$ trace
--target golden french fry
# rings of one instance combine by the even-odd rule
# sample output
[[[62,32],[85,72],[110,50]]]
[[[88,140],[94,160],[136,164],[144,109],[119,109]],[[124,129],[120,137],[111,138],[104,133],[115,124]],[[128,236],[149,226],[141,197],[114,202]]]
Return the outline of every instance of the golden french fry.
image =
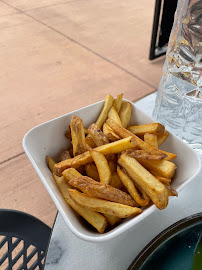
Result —
[[[126,218],[132,216],[134,216],[141,213],[143,211],[139,208],[112,202],[101,199],[95,198],[90,197],[77,191],[73,189],[69,189],[69,194],[71,199],[77,204],[88,209],[102,213],[117,216],[120,218]]]
[[[176,165],[173,163],[169,161],[165,160],[149,160],[151,161],[139,159],[137,158],[138,161],[146,168],[150,171],[150,170],[154,171],[158,174],[166,178],[171,178],[173,177],[175,173]]]
[[[100,130],[98,126],[97,127],[94,123],[89,126],[88,131],[94,142],[95,142],[96,146],[99,146],[109,143],[109,140],[107,136]]]
[[[53,167],[54,169],[55,162],[50,156],[46,156],[46,161],[47,165],[51,172],[53,172]]]
[[[101,153],[106,156],[107,155],[109,155],[119,153],[128,149],[136,147],[136,141],[133,140],[132,137],[127,137],[129,138],[122,139],[118,141],[114,142],[101,146],[98,147],[93,150],[95,150]],[[54,165],[54,173],[59,176],[61,176],[62,172],[66,169],[71,167],[76,168],[81,167],[79,166],[84,165],[93,162],[92,156],[91,155],[89,151],[86,151],[86,152],[71,159],[63,161]]]
[[[100,128],[102,128],[103,124],[106,120],[108,116],[108,114],[113,104],[113,97],[111,95],[107,95],[105,98],[105,101],[104,106],[95,124]]]
[[[158,136],[157,138],[158,142],[158,146],[160,146],[167,138],[169,134],[168,131],[164,131],[164,133],[163,134]]]
[[[96,147],[96,145],[91,136],[89,134],[87,137],[86,135],[85,141],[86,145],[86,149],[88,150],[92,149]]]
[[[111,186],[115,188],[120,189],[123,187],[123,184],[118,174],[116,173],[118,172],[114,172],[112,175],[110,183]]]
[[[72,158],[68,150],[63,150],[60,155],[59,158],[60,161],[66,160]]]
[[[113,106],[116,110],[119,115],[119,112],[121,108],[122,102],[123,94],[120,94],[120,96],[119,94],[115,100],[114,99]]]
[[[101,233],[105,233],[104,232],[107,226],[107,219],[102,215],[101,214],[94,211],[89,210],[80,206],[73,201],[70,197],[69,195],[70,185],[67,184],[62,175],[62,177],[58,177],[55,175],[53,175],[53,177],[63,197],[69,206],[72,208],[86,220]]]
[[[163,209],[167,206],[168,202],[168,193],[166,187],[159,181],[134,158],[130,157],[124,153],[120,157],[118,161],[118,164],[122,166],[137,185],[143,189],[153,202],[159,209]],[[154,161],[148,161],[150,162],[148,163],[152,162]]]
[[[120,113],[119,111],[119,115],[121,122],[121,123],[124,128],[128,128],[127,127],[130,121],[132,113],[132,107],[131,103],[127,102],[123,102],[121,108]]]
[[[121,221],[121,218],[117,217],[118,216],[114,216],[107,214],[103,214],[106,218],[111,226],[112,226],[117,223]]]
[[[121,125],[121,121],[119,116],[115,108],[112,106],[108,114],[108,118],[112,118],[114,121],[120,125]]]
[[[88,135],[88,128],[84,128],[84,131],[85,135]]]
[[[100,182],[102,183],[109,184],[111,179],[111,172],[109,167],[108,162],[107,160],[103,154],[94,150],[91,150],[89,151],[95,163],[99,174]]]
[[[159,123],[150,123],[152,124],[147,124],[136,126],[129,126],[127,129],[131,132],[138,136],[140,135],[144,135],[146,133],[161,135],[164,134],[165,127]]]
[[[129,136],[133,137],[136,141],[138,147],[143,150],[155,150],[155,149],[155,148],[149,145],[143,141],[138,137],[132,133],[128,130],[117,124],[113,119],[109,118],[106,122],[113,130],[116,134],[122,138],[127,138]],[[176,154],[171,153],[158,149],[156,149],[156,150],[163,153],[167,155],[167,156],[166,160],[171,160],[176,158],[177,157]]]
[[[62,174],[67,182],[69,182],[71,179],[81,177],[79,176],[83,176],[74,168],[71,168],[64,170]]]
[[[131,196],[137,203],[139,205],[142,207],[144,207],[148,205],[150,201],[150,200],[146,193],[144,191],[142,194],[142,198],[140,195],[138,191],[135,186],[134,182],[130,179],[128,175],[122,171],[118,165],[117,170],[117,172],[123,184],[126,188]]]
[[[76,116],[73,116],[71,122],[70,129],[71,127],[71,134],[72,138],[73,152],[74,156],[76,156],[85,152],[86,151],[85,134],[84,130],[83,123],[82,119]]]
[[[92,163],[88,164],[86,166],[86,172],[87,176],[99,182],[100,180],[98,171],[96,165]]]
[[[136,202],[133,200],[131,196],[124,192],[118,189],[106,184],[98,182],[86,176],[81,176],[77,178],[74,178],[68,182],[70,185],[80,190],[87,195],[91,196],[91,197],[103,199],[109,201],[120,203],[126,205],[133,206],[137,206]]]
[[[145,143],[149,144],[149,145],[154,147],[154,148],[158,149],[158,141],[157,136],[158,135],[154,134],[145,133],[144,135],[144,139]]]
[[[128,149],[127,151],[126,149],[126,154],[134,158],[136,158],[146,160],[161,160],[166,159],[167,155],[161,152],[154,150],[142,150]]]
[[[113,130],[105,123],[104,122],[103,129],[103,133],[108,137],[109,141],[113,142],[118,140],[121,138],[116,134],[115,134]]]

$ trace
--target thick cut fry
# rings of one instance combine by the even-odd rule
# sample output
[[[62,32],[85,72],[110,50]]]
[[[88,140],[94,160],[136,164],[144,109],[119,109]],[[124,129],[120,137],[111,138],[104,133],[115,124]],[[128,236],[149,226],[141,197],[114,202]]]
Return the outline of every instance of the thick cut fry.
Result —
[[[172,179],[163,177],[159,176],[156,176],[150,171],[158,180],[167,186],[169,186],[171,182],[171,180]]]
[[[111,226],[112,226],[117,223],[121,221],[121,218],[117,217],[118,216],[114,216],[107,214],[103,214],[106,218]]]
[[[146,160],[162,160],[166,158],[167,156],[167,155],[156,150],[140,150],[128,149],[127,151],[126,149],[126,154],[134,158],[136,158]]]
[[[69,193],[70,186],[66,183],[63,176],[62,177],[58,177],[55,175],[53,175],[53,177],[63,197],[69,206],[72,208],[86,220],[101,233],[105,233],[104,232],[107,226],[107,219],[102,215],[101,214],[94,211],[89,210],[80,206],[77,204],[70,198]]]
[[[109,184],[111,179],[111,172],[109,167],[108,162],[104,155],[101,153],[94,150],[90,150],[90,153],[95,163],[99,174],[100,182],[102,183]]]
[[[81,176],[82,176],[77,170],[73,168],[68,168],[70,169],[66,169],[65,172],[64,170],[62,174],[67,182],[69,182],[71,179],[80,177]]]
[[[162,176],[167,178],[171,178],[173,177],[175,173],[176,165],[173,163],[169,161],[165,160],[152,160],[148,161],[148,160],[137,159],[142,165],[150,171],[150,170],[154,171],[158,174]]]
[[[167,206],[168,202],[168,193],[166,187],[159,181],[148,171],[135,159],[131,157],[130,157],[124,153],[125,154],[122,154],[118,161],[118,164],[122,166],[137,185],[143,189],[153,202],[159,209],[163,209]]]
[[[143,211],[142,210],[136,207],[132,207],[130,206],[117,203],[111,202],[104,200],[90,197],[75,190],[71,189],[69,190],[70,198],[77,204],[90,210],[102,213],[116,216],[120,218],[125,218],[139,214]]]
[[[92,156],[91,155],[89,151],[86,152],[71,159],[63,161],[59,163],[55,164],[54,169],[54,173],[59,176],[61,176],[62,172],[66,169],[71,167],[76,168],[81,167],[79,166],[84,165],[93,162]],[[136,147],[136,141],[133,140],[132,137],[130,137],[111,143],[93,149],[105,155],[109,155],[119,153],[128,149]]]
[[[88,164],[86,166],[86,172],[87,176],[93,179],[94,179],[94,180],[99,182],[100,180],[98,171],[96,165],[92,163]]]
[[[116,134],[115,134],[113,130],[105,123],[104,122],[103,129],[103,133],[108,137],[109,141],[113,142],[118,140],[121,138]]]
[[[137,203],[139,205],[142,207],[144,207],[148,205],[150,201],[149,197],[143,191],[142,198],[140,195],[134,184],[134,183],[123,170],[122,171],[118,165],[117,170],[117,172],[123,184],[126,188],[131,196]]]
[[[108,118],[112,118],[114,121],[120,125],[121,125],[121,121],[119,116],[115,108],[114,109],[113,105],[108,114]]]
[[[165,127],[159,123],[150,123],[152,124],[148,124],[136,126],[130,126],[129,125],[128,130],[138,136],[140,135],[144,135],[146,133],[161,135],[164,134]]]
[[[152,146],[157,149],[158,149],[158,143],[157,136],[158,135],[154,134],[145,133],[144,136],[144,141],[151,146]]]
[[[104,106],[95,124],[100,128],[102,128],[103,124],[106,120],[108,116],[108,114],[113,104],[113,97],[111,95],[107,95],[105,98],[105,101]]]
[[[136,202],[133,200],[131,196],[124,192],[109,185],[104,184],[96,181],[86,176],[81,176],[77,178],[73,178],[73,179],[69,181],[69,184],[76,188],[80,189],[83,193],[92,197],[97,198],[103,199],[109,201],[120,203],[126,205],[133,206],[137,206]]]
[[[136,140],[137,144],[138,147],[143,150],[154,150],[155,148],[149,145],[143,141],[138,137],[132,133],[128,130],[117,124],[113,119],[109,118],[106,122],[113,130],[116,134],[122,138],[128,138],[126,137],[131,136]],[[158,151],[166,154],[167,156],[166,160],[171,160],[177,157],[176,156],[176,155],[172,153],[167,152],[159,149],[157,149]]]
[[[71,156],[68,150],[63,150],[60,155],[59,158],[60,161],[66,160],[71,158]]]
[[[121,108],[122,102],[123,94],[120,94],[120,96],[119,94],[115,100],[114,99],[113,106],[116,110],[119,115],[119,112]]]
[[[111,186],[115,188],[120,189],[123,187],[123,184],[118,174],[116,173],[118,172],[114,172],[112,175],[110,183]]]
[[[120,118],[122,126],[126,129],[129,124],[131,118],[132,112],[132,105],[128,102],[123,102],[121,108],[121,109],[119,113]]]
[[[74,156],[76,156],[85,152],[86,151],[85,134],[84,130],[83,123],[82,119],[76,116],[73,116],[71,122],[70,129],[71,127],[71,134],[72,138],[73,152]]]
[[[96,145],[91,136],[89,135],[85,138],[86,148],[88,150],[92,149],[96,147]]]
[[[53,172],[53,167],[54,169],[55,162],[50,156],[46,156],[46,161],[47,165],[51,172]]]
[[[99,128],[99,127],[94,124],[91,124],[88,129],[88,131],[96,145],[97,146],[99,146],[109,143],[109,139],[108,138]]]
[[[164,131],[163,135],[161,135],[157,136],[158,144],[159,147],[167,138],[169,134],[168,131]]]

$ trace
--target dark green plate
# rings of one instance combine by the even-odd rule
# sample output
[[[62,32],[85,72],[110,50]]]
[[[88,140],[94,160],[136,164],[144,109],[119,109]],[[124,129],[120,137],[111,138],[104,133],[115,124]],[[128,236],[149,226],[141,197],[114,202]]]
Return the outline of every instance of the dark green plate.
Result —
[[[202,232],[202,213],[194,215],[179,221],[168,228],[162,232],[147,245],[136,258],[127,270],[192,270],[202,270],[202,250],[202,242],[201,238]]]

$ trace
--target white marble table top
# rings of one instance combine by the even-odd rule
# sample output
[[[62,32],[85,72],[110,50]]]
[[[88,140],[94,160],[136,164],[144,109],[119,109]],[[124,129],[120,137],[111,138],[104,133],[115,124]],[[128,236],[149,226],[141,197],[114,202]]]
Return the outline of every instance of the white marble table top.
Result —
[[[167,208],[159,213],[160,210],[157,210],[130,230],[116,238],[110,241],[102,243],[93,243],[84,241],[76,237],[67,226],[60,214],[58,213],[53,230],[49,247],[45,266],[45,270],[95,270],[123,270],[128,268],[131,263],[141,250],[158,234],[167,227],[183,218],[196,213],[202,212],[202,170],[199,174],[189,185],[187,185],[180,193],[178,198],[173,198],[170,202]],[[151,115],[154,105],[156,92],[137,102],[136,105],[149,115]]]

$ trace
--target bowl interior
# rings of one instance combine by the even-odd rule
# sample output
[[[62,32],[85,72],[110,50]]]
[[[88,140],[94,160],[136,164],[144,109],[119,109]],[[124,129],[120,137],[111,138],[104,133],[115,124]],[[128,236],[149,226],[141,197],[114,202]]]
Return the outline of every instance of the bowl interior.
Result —
[[[155,210],[155,206],[152,206],[147,209],[140,215],[134,218],[126,220],[102,235],[95,231],[84,221],[70,209],[63,199],[57,187],[52,178],[51,173],[47,167],[45,160],[46,155],[49,155],[57,161],[58,155],[62,150],[67,148],[71,144],[64,135],[71,121],[72,116],[76,115],[82,118],[85,127],[87,127],[96,120],[103,106],[104,101],[102,101],[57,118],[40,125],[30,130],[25,136],[23,140],[23,146],[25,151],[49,193],[66,222],[72,231],[78,236],[86,240],[97,241],[103,241],[114,237],[132,226],[144,218]],[[188,183],[198,171],[200,166],[198,158],[192,149],[171,133],[167,140],[162,145],[161,149],[171,152],[176,153],[178,158],[174,161],[177,166],[177,171],[173,181],[173,187],[178,189],[178,191]],[[131,120],[131,124],[144,124],[154,122],[154,121],[131,103],[133,107],[133,114]]]

